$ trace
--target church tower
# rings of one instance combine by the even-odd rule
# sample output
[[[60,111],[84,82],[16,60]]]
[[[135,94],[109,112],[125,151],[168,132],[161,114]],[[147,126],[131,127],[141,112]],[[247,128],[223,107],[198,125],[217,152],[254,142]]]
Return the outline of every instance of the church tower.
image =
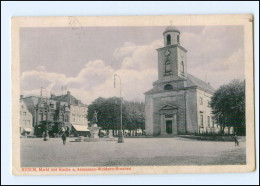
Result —
[[[157,49],[158,55],[158,81],[161,82],[166,82],[178,80],[185,80],[187,76],[187,63],[186,54],[187,50],[181,46],[180,39],[180,32],[176,27],[172,26],[168,26],[163,33],[164,39],[164,47],[160,48]]]
[[[157,49],[158,55],[158,80],[153,83],[153,88],[146,92],[145,93],[145,128],[147,135],[178,135],[190,133],[212,132],[214,128],[212,122],[211,110],[208,103],[215,90],[207,83],[187,73],[187,57],[186,59],[187,50],[181,46],[181,33],[175,26],[168,26],[163,33],[164,41],[164,46]]]

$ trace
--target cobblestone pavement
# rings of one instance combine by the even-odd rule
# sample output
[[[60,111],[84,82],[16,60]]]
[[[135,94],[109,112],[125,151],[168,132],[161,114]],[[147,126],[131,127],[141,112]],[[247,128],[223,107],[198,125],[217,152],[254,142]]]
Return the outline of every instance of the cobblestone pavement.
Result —
[[[48,141],[44,141],[40,138],[21,138],[21,167],[65,167],[73,166],[77,167],[90,166],[102,166],[153,165],[211,165],[244,164],[246,163],[246,153],[245,142],[240,142],[240,147],[235,147],[234,142],[224,142],[202,141],[180,138],[126,138],[124,143],[120,144],[115,141],[83,142],[73,142],[74,138],[67,138],[67,144],[63,146],[61,138],[52,138]]]

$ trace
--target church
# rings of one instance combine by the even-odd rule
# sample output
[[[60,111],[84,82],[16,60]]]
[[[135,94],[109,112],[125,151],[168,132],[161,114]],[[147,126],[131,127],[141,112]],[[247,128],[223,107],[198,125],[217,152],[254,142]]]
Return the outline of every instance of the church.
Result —
[[[174,135],[191,134],[209,132],[207,133],[212,133],[216,132],[216,127],[213,120],[209,103],[212,96],[215,90],[207,83],[195,77],[187,72],[187,51],[181,44],[181,35],[179,30],[173,26],[168,26],[163,33],[164,41],[164,47],[157,49],[158,57],[158,80],[153,83],[153,88],[145,93],[145,120],[146,134],[151,136],[162,135]]]

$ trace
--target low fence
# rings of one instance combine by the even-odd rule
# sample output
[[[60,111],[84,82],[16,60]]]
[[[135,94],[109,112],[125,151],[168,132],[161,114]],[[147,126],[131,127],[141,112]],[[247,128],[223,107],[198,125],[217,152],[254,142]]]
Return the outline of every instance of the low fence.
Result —
[[[191,139],[199,140],[210,141],[234,141],[234,136],[230,135],[232,136],[212,136],[214,135],[210,136],[199,136],[183,135],[179,135],[178,137],[186,138]],[[238,139],[240,141],[245,141],[245,136],[239,136]]]

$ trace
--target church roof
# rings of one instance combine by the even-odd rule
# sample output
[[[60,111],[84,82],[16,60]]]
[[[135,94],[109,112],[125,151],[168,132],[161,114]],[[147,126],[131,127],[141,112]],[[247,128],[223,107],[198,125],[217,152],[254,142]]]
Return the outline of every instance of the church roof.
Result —
[[[209,83],[205,83],[207,82],[201,80],[190,74],[187,74],[187,86],[197,86],[203,89],[204,90],[208,91],[212,93],[216,92],[215,91],[215,90]]]
[[[175,88],[171,89],[174,91],[175,90],[186,89],[190,88],[197,87],[211,93],[214,93],[215,91],[215,90],[210,84],[203,81],[190,74],[187,74],[187,85],[184,87]],[[144,93],[146,94],[150,94],[162,92],[161,90],[158,90],[154,88],[152,88],[152,89]]]
[[[54,96],[49,99],[61,102],[65,102],[67,103],[69,99],[68,97],[69,95],[65,94],[67,95]],[[74,96],[70,95],[71,96],[71,104],[74,105],[87,106],[87,105],[82,103],[81,101],[76,99]]]
[[[173,26],[168,26],[164,29],[166,30],[162,33],[165,34],[167,32],[171,32],[171,31],[180,33],[180,32],[177,27]]]

